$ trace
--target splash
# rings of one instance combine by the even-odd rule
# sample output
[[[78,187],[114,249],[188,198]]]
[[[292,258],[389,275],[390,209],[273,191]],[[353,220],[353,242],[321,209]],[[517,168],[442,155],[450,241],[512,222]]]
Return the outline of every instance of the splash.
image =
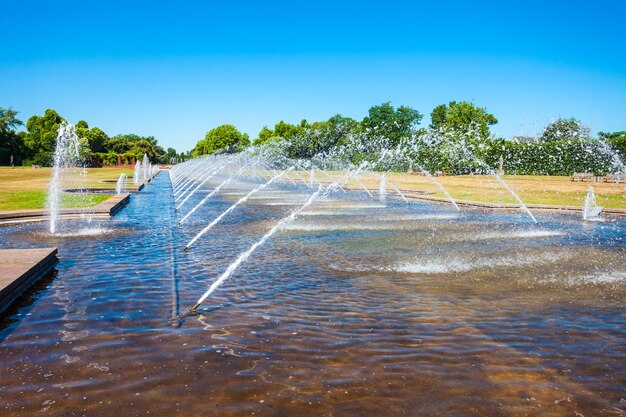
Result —
[[[79,162],[81,145],[73,125],[63,121],[58,129],[53,164],[52,178],[49,184],[46,206],[49,213],[49,230],[51,234],[57,233],[58,220],[60,209],[60,196],[63,191],[64,177],[73,174],[69,171]]]

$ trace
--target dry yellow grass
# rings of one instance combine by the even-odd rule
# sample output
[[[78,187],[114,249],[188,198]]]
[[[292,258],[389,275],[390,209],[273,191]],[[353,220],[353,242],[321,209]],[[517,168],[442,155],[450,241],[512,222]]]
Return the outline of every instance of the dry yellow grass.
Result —
[[[615,208],[626,209],[626,184],[604,183],[572,182],[569,177],[555,176],[518,176],[508,175],[503,178],[515,192],[528,204],[538,204],[568,206],[582,206],[585,196],[590,185],[594,187],[598,204],[607,208]],[[22,209],[43,208],[46,190],[51,176],[51,168],[34,169],[26,167],[0,167],[0,211]],[[491,203],[515,203],[515,201],[502,185],[491,176],[481,175],[467,175],[463,176],[445,176],[436,178],[455,199]],[[429,177],[404,173],[387,173],[386,178],[402,190],[416,190],[433,192],[434,196],[445,197]],[[115,183],[102,183],[102,180],[116,180],[122,172],[132,176],[132,169],[104,168],[89,168],[87,172],[85,186],[115,188]],[[380,180],[377,175],[365,173],[360,180],[371,190],[378,190]],[[309,172],[300,172],[289,175],[295,180],[299,180],[298,175],[302,178],[308,180]],[[344,174],[339,172],[327,172],[332,179],[339,179]],[[328,182],[329,178],[319,172],[316,178],[323,182]],[[360,187],[354,180],[347,183],[350,188]],[[106,197],[99,195],[94,198],[94,205]],[[68,207],[73,203],[69,200]]]
[[[582,206],[590,185],[594,187],[598,205],[608,208],[615,208],[626,209],[626,184],[577,182],[572,182],[569,177],[559,176],[524,176],[506,175],[503,180],[528,204],[536,204],[566,206]],[[455,199],[488,203],[517,203],[511,195],[493,176],[481,175],[464,175],[435,177]],[[404,173],[386,173],[386,178],[401,190],[415,190],[433,192],[432,196],[445,197],[431,178],[419,175]],[[359,179],[371,190],[377,190],[381,181],[378,175],[366,173]],[[318,172],[316,178],[323,182],[329,182],[329,178]],[[332,172],[327,173],[334,179],[339,179],[344,173]],[[351,188],[359,188],[359,184],[355,181],[349,181],[347,185]],[[309,172],[300,172],[300,176],[308,180]],[[297,176],[294,172],[291,176],[295,181]]]

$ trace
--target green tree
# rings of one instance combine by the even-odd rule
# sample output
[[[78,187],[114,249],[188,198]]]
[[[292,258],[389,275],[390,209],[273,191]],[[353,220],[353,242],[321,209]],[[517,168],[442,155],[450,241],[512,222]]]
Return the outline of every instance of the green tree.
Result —
[[[79,137],[87,143],[91,152],[98,153],[104,152],[107,150],[106,145],[109,138],[107,134],[97,127],[93,127],[90,130],[87,121],[82,120],[75,124],[76,133]]]
[[[546,126],[540,137],[542,141],[550,142],[554,141],[578,139],[588,139],[590,135],[589,129],[582,126],[580,121],[574,118],[559,118]]]
[[[26,158],[27,150],[23,138],[24,135],[16,133],[15,129],[23,124],[21,120],[17,119],[18,112],[15,111],[10,107],[6,109],[0,107],[0,164],[4,164],[9,165],[12,161],[14,165],[20,164],[25,156]]]
[[[0,132],[6,132],[10,130],[13,131],[19,126],[23,125],[23,122],[16,117],[18,112],[14,110],[10,107],[7,109],[0,107]]]
[[[249,138],[247,134],[242,134],[235,126],[228,124],[224,124],[213,129],[208,132],[203,140],[198,141],[193,151],[193,156],[212,154],[219,150],[223,150],[229,152],[237,152],[242,150],[250,144]]]
[[[295,125],[287,123],[281,120],[280,122],[276,123],[273,130],[265,126],[262,129],[259,133],[257,139],[253,140],[255,145],[268,143],[274,140],[280,140],[282,139],[291,140],[305,133],[311,126],[304,118],[299,125]]]
[[[106,141],[105,148],[107,151],[112,152],[119,154],[123,154],[129,151],[131,146],[130,142],[123,136],[117,136],[110,138]]]
[[[270,129],[266,126],[263,126],[263,127],[259,133],[257,138],[254,141],[254,145],[266,144],[273,140],[278,138],[275,133],[274,130]]]
[[[145,139],[141,139],[132,143],[130,150],[130,152],[134,153],[139,160],[145,153],[151,161],[158,155],[156,148],[153,143]]]
[[[168,147],[166,151],[166,155],[167,159],[166,163],[172,163],[173,160],[177,157],[177,153],[175,149],[170,147]]]
[[[92,127],[87,133],[86,138],[88,141],[89,146],[92,152],[104,152],[106,148],[105,149],[105,145],[109,139],[107,134],[103,131],[97,127]]]
[[[476,131],[481,139],[487,139],[490,135],[489,126],[499,123],[493,114],[488,113],[485,108],[479,107],[468,101],[457,102],[453,101],[447,104],[442,104],[434,108],[431,114],[431,120],[430,129],[446,129],[463,134]]]
[[[609,133],[605,132],[599,132],[600,139],[604,140],[609,143],[610,146],[616,151],[621,154],[622,158],[626,158],[626,131],[620,131],[614,132]]]
[[[401,139],[408,137],[413,133],[423,117],[418,111],[407,106],[401,106],[396,109],[388,102],[372,107],[368,110],[368,115],[362,120],[360,125],[363,132],[380,137],[383,137],[390,141],[391,146],[399,143]]]
[[[33,155],[40,154],[41,157],[45,158],[47,154],[53,152],[59,127],[63,119],[57,112],[51,109],[47,109],[42,117],[35,115],[29,118],[26,125],[27,130],[26,143]]]

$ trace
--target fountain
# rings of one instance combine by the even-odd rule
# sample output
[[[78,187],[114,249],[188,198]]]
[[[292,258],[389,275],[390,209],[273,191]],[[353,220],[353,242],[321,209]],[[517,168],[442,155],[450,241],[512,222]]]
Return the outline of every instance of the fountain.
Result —
[[[443,186],[429,171],[427,171],[420,167],[420,171],[429,178],[433,181],[433,182],[442,192],[448,199],[458,212],[460,209],[455,200]]]
[[[141,164],[139,161],[137,161],[134,168],[133,181],[134,184],[137,185],[141,184],[143,182]]]
[[[373,196],[369,190],[363,183],[359,178],[358,176],[354,176],[354,180],[364,191],[370,198],[373,198]]]
[[[594,191],[593,186],[589,186],[587,195],[586,195],[583,207],[583,219],[586,221],[601,221],[603,220],[599,215],[603,208],[604,207],[597,206],[596,199]]]
[[[144,182],[148,180],[149,178],[149,160],[147,154],[143,154],[142,165],[142,177]]]
[[[223,182],[216,187],[206,196],[191,210],[180,220],[180,224],[182,224],[195,212],[205,203],[213,196],[220,192],[220,190],[233,180],[236,177],[241,174],[244,170],[248,168],[249,165],[245,165],[235,173],[226,178]]]
[[[127,176],[125,173],[121,173],[116,185],[116,194],[126,193],[127,189]]]
[[[366,161],[357,168],[346,173],[344,177],[325,188],[321,185],[318,188],[305,202],[302,206],[299,207],[277,223],[258,241],[253,244],[247,251],[243,252],[209,288],[198,300],[194,306],[189,310],[195,311],[206,299],[212,293],[227,279],[231,276],[234,271],[244,262],[248,259],[251,254],[271,237],[279,230],[283,228],[296,219],[299,214],[308,207],[315,202],[319,196],[325,197],[331,192],[338,188],[349,179],[356,176],[368,165]]]
[[[269,186],[276,181],[286,174],[294,169],[294,167],[287,168],[288,169],[277,174],[266,182],[251,191],[240,199],[221,214],[217,217],[203,229],[184,247],[184,251],[187,251],[191,245],[197,241],[200,237],[206,233],[229,213],[233,211],[237,206],[243,203],[249,199],[252,195],[260,191]]]
[[[542,216],[538,227],[515,212],[467,209],[460,217],[453,198],[430,176],[421,178],[389,173],[403,169],[398,153],[381,151],[378,163],[346,158],[349,162],[278,159],[252,152],[199,158],[178,165],[151,181],[149,193],[138,193],[113,222],[107,221],[108,237],[37,234],[39,224],[0,227],[0,244],[10,248],[17,241],[31,248],[47,238],[64,254],[53,282],[44,284],[7,316],[5,327],[0,326],[1,392],[9,414],[35,415],[49,406],[48,414],[61,415],[88,405],[97,414],[108,414],[107,401],[116,406],[132,403],[137,414],[177,414],[186,409],[209,415],[216,407],[205,403],[207,383],[214,402],[236,414],[387,415],[418,414],[425,409],[432,415],[515,413],[558,415],[602,415],[623,409],[623,342],[625,282],[623,241],[626,225],[624,219],[581,225],[580,215],[553,213]],[[399,185],[414,180],[446,195],[452,205],[416,199],[405,205]],[[456,391],[453,399],[419,395],[423,386],[443,393],[452,386]],[[584,216],[590,221],[597,208],[590,189]],[[56,392],[60,386],[72,387],[69,398]],[[192,204],[194,221],[180,220]],[[172,387],[182,387],[172,402]],[[368,199],[359,182],[375,196]],[[601,184],[602,190],[623,185]],[[500,183],[488,182],[502,192]],[[390,166],[378,166],[382,158]]]
[[[379,194],[379,200],[383,203],[386,199],[386,178],[385,174],[380,175]]]
[[[180,204],[176,207],[176,211],[180,209],[184,204],[187,201],[194,195],[196,191],[210,180],[214,176],[229,165],[229,164],[234,161],[230,160],[214,169],[212,169],[212,166],[207,167],[203,173],[209,172],[203,179],[201,175],[198,181],[194,176],[194,180],[190,181],[188,186],[180,190],[180,193],[176,196],[175,201],[176,203],[181,198],[187,195]],[[193,189],[194,182],[199,182],[197,184]],[[190,190],[191,192],[187,194]]]
[[[67,175],[71,175],[70,169],[76,165],[79,161],[80,153],[80,142],[73,125],[63,121],[58,130],[53,161],[52,178],[48,187],[48,193],[46,205],[49,213],[49,230],[52,234],[56,233],[60,208],[60,197],[64,187],[64,183]]]
[[[500,175],[486,163],[481,159],[476,156],[471,150],[469,145],[465,139],[462,144],[457,145],[457,149],[460,149],[463,154],[470,159],[474,161],[484,168],[487,173],[495,178],[513,197],[518,203],[520,207],[531,219],[537,225],[537,220],[531,212],[526,205],[518,195],[505,181]]]

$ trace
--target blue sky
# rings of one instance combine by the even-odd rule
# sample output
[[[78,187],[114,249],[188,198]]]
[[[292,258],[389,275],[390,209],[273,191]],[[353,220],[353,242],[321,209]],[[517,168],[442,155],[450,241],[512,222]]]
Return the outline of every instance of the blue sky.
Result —
[[[500,119],[493,132],[506,137],[536,133],[556,116],[578,117],[594,131],[626,130],[626,31],[623,27],[626,1],[475,1],[417,2],[399,1],[233,2],[109,1],[103,2],[65,1],[45,2],[22,0],[0,2],[0,36],[0,107],[13,106],[24,120],[51,107],[72,122],[83,119],[112,135],[124,132],[155,136],[163,146],[188,151],[211,127],[230,122],[254,138],[262,126],[280,121],[321,120],[338,113],[360,120],[371,106],[390,100],[395,105],[410,105],[425,115],[422,125],[428,125],[430,111],[439,104],[454,100],[472,100]]]

